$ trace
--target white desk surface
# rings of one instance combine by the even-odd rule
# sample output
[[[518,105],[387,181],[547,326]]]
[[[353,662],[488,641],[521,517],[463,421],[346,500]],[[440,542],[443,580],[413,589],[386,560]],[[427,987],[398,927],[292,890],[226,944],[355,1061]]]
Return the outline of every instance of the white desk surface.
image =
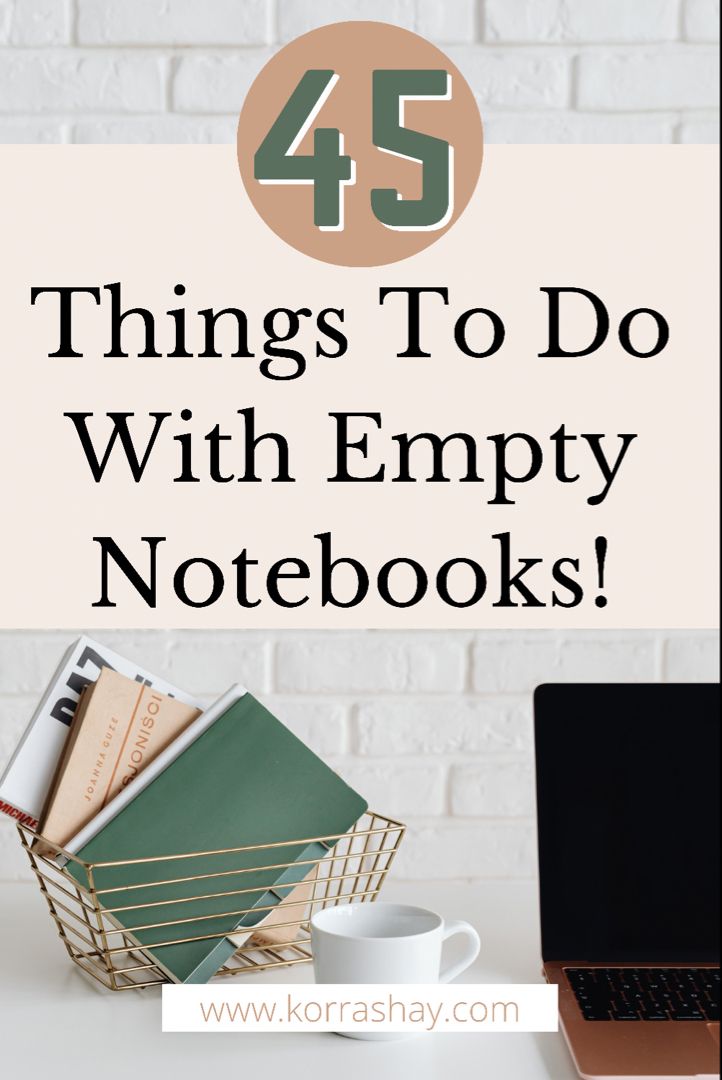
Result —
[[[160,1029],[160,989],[117,993],[104,990],[72,963],[62,947],[42,896],[33,884],[0,885],[0,1026],[2,1030],[2,1062],[4,1075],[36,1077],[91,1075],[98,1080],[147,1080],[211,1080],[225,1076],[264,1080],[332,1080],[406,1080],[468,1080],[573,1080],[576,1074],[561,1034],[427,1034],[398,1042],[372,1043],[346,1039],[332,1034],[163,1034]],[[493,882],[472,886],[395,884],[390,880],[384,888],[383,899],[429,906],[447,918],[464,918],[475,925],[483,939],[479,961],[461,977],[460,982],[541,982],[536,889],[534,882]],[[313,979],[310,964],[257,975],[258,981],[303,982]]]

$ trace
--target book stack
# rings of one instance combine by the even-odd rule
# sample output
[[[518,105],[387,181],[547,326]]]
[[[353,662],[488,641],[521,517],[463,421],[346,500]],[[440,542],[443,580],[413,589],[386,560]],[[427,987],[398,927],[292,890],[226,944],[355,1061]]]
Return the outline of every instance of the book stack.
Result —
[[[38,828],[34,849],[42,858],[56,857],[80,886],[108,899],[108,918],[173,982],[206,982],[250,939],[266,944],[288,939],[279,927],[294,919],[282,910],[296,910],[310,899],[319,864],[334,843],[306,838],[344,836],[367,810],[367,803],[243,687],[235,684],[205,711],[185,693],[83,637],[67,652],[0,781],[0,805],[7,814]],[[190,853],[208,852],[200,883],[189,864]],[[111,900],[131,888],[133,903],[113,904]],[[84,864],[95,865],[94,881],[88,881]]]

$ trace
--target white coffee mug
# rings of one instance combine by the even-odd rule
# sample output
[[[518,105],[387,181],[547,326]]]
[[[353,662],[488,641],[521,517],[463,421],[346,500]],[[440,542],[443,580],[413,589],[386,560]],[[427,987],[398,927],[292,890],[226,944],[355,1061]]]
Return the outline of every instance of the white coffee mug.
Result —
[[[473,927],[465,921],[455,920],[446,923],[437,913],[415,906],[379,902],[350,904],[327,908],[315,913],[311,920],[311,937],[315,977],[317,983],[400,984],[450,982],[473,963],[480,951],[480,939]],[[463,934],[469,941],[464,957],[454,964],[441,968],[443,942],[457,934]],[[399,1038],[398,1034],[375,1034],[359,1033],[351,1036],[366,1039]]]

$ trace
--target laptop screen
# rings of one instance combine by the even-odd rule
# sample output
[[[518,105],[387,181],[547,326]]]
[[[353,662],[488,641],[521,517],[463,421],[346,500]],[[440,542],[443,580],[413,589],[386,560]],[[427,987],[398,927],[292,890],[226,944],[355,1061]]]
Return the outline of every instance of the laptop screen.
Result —
[[[719,803],[720,697],[718,684],[596,685],[567,684],[539,686],[534,699],[542,949],[543,960],[581,960],[595,962],[719,963],[720,847]]]

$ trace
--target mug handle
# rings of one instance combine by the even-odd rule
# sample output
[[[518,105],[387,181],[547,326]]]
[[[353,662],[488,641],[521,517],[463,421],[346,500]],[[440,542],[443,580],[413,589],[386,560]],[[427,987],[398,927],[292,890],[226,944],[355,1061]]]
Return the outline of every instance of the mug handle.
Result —
[[[457,934],[464,934],[470,941],[465,955],[460,961],[441,972],[439,978],[440,983],[448,983],[452,981],[472,964],[480,952],[480,938],[475,929],[467,922],[460,920],[454,920],[444,925],[442,936],[442,942]]]

